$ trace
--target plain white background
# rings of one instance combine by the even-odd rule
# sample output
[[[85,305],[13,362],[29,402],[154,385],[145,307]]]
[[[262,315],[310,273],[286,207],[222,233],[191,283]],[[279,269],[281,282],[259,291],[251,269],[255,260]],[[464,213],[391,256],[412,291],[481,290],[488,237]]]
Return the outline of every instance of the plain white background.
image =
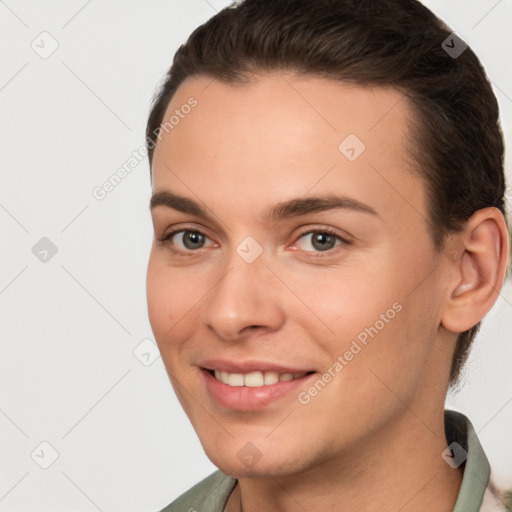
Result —
[[[103,183],[143,145],[146,119],[153,91],[170,64],[175,51],[193,29],[229,3],[225,0],[155,1],[48,0],[44,2],[6,0],[0,2],[0,38],[3,50],[0,61],[1,157],[0,219],[2,228],[0,288],[2,347],[0,362],[0,430],[2,439],[0,509],[4,511],[157,511],[215,469],[204,454],[194,432],[176,400],[153,341],[146,308],[145,275],[152,234],[148,205],[150,188],[148,162],[137,163],[123,181],[100,201],[91,192]],[[485,324],[468,363],[463,390],[448,398],[448,405],[469,415],[487,452],[498,483],[512,487],[512,388],[511,369],[512,288],[508,282]],[[485,65],[500,103],[507,144],[512,147],[512,72],[510,67],[512,8],[510,0],[433,0],[425,3],[470,44]],[[506,165],[510,184],[511,160],[509,151]]]

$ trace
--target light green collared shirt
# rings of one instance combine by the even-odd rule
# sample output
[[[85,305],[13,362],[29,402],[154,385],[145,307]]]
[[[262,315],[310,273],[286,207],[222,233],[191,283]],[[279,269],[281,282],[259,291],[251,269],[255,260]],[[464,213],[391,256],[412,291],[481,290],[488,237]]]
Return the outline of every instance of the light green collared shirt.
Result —
[[[445,410],[445,432],[448,444],[457,443],[456,449],[449,452],[453,457],[451,463],[459,465],[456,458],[462,456],[466,460],[459,466],[463,468],[463,478],[456,503],[453,512],[489,512],[512,511],[511,503],[505,504],[505,500],[490,482],[490,467],[486,456],[469,419],[464,415],[455,411]],[[226,475],[218,470],[187,491],[160,512],[223,512],[229,497],[237,483],[237,479]]]

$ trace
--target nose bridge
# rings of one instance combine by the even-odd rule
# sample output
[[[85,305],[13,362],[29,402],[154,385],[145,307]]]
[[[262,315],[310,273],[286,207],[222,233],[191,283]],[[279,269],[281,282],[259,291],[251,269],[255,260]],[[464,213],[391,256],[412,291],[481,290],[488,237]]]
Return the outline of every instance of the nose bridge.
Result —
[[[239,245],[228,260],[224,271],[205,298],[202,310],[202,321],[207,328],[214,330],[219,337],[226,339],[237,339],[246,327],[258,327],[264,330],[272,330],[277,329],[284,319],[283,311],[275,294],[276,290],[272,284],[273,276],[266,266],[266,259],[262,254],[262,249],[256,256],[254,241],[246,240]]]

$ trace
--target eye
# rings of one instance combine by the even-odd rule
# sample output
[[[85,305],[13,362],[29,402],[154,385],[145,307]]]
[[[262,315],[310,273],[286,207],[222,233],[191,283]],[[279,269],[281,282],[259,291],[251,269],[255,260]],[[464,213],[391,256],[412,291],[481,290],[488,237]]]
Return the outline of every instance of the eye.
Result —
[[[323,229],[323,230],[310,231],[301,235],[296,244],[300,250],[308,252],[327,252],[342,244],[348,244],[348,241],[336,234],[328,230]]]
[[[169,244],[177,249],[176,252],[183,252],[192,251],[204,248],[210,239],[202,232],[195,230],[181,230],[172,231],[163,238],[158,241]]]

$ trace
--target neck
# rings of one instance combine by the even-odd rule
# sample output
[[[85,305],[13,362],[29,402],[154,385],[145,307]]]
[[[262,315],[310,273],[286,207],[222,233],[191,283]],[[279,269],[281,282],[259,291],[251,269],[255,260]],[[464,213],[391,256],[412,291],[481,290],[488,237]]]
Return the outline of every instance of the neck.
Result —
[[[321,466],[311,467],[299,473],[266,477],[240,479],[227,504],[226,512],[258,512],[262,510],[273,510],[283,512],[318,512],[328,510],[340,512],[357,510],[363,512],[411,512],[419,510],[435,510],[439,512],[452,512],[455,504],[462,480],[462,470],[451,468],[440,456],[447,445],[444,429],[444,417],[442,412],[427,425],[407,409],[403,414],[378,433],[374,433],[346,452],[323,462]]]

